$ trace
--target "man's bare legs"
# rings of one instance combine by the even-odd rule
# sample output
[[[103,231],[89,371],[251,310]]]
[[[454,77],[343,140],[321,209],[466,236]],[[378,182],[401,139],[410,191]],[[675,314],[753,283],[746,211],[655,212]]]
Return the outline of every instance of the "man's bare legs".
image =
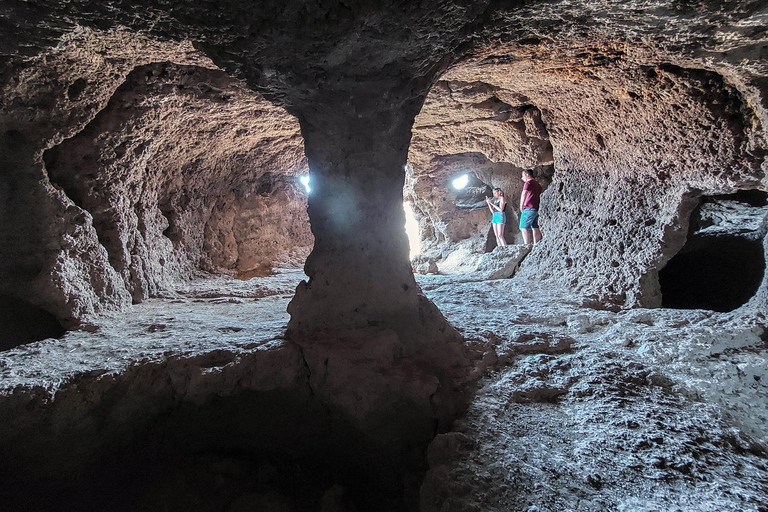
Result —
[[[534,228],[532,229],[521,229],[521,233],[523,238],[523,244],[527,245],[531,244],[531,240],[534,245],[540,241],[542,237],[541,232],[539,228]]]

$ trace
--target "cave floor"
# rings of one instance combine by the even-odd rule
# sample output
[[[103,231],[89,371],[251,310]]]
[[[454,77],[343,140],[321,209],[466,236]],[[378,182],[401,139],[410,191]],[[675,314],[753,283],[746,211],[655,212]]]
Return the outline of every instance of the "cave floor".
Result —
[[[460,276],[417,276],[420,286],[464,336],[482,377],[466,415],[434,443],[429,455],[438,454],[421,492],[426,496],[441,495],[442,510],[626,511],[768,511],[768,432],[768,350],[760,329],[742,315],[696,310],[642,309],[615,312],[584,307],[578,297],[565,297],[543,287],[513,279],[476,281]],[[279,343],[289,318],[285,308],[304,272],[282,269],[272,276],[243,281],[220,278],[200,278],[170,294],[135,305],[131,312],[102,317],[91,329],[67,333],[64,337],[33,343],[0,353],[0,388],[5,395],[15,388],[41,386],[52,392],[78,374],[118,373],[139,362],[218,351],[244,352],[271,342]]]

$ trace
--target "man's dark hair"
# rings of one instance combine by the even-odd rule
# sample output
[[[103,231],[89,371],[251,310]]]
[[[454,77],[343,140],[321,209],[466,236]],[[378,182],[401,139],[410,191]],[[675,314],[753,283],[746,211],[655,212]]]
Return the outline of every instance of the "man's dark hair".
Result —
[[[533,178],[535,178],[535,174],[533,169],[525,169],[523,172]]]

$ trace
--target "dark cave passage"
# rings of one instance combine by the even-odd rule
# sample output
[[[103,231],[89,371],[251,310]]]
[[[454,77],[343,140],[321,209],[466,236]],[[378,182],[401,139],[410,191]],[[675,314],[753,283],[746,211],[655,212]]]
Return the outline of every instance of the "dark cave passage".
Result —
[[[7,350],[24,344],[51,338],[57,338],[63,335],[66,331],[54,316],[45,310],[20,299],[5,295],[0,295],[0,324],[2,328],[0,332],[0,350]]]
[[[753,241],[737,236],[721,236],[719,237],[700,237],[689,242],[692,247],[687,249],[685,253],[677,255],[659,274],[662,293],[662,307],[680,309],[706,309],[723,312],[734,310],[748,301],[756,292],[762,280],[765,267],[762,240]]]
[[[766,193],[754,190],[748,190],[729,195],[705,196],[700,205],[692,214],[687,242],[681,250],[659,273],[662,296],[662,307],[680,309],[705,309],[722,312],[732,311],[746,303],[757,291],[762,281],[765,270],[765,259],[763,246]]]
[[[104,429],[98,433],[66,432],[39,434],[25,446],[1,447],[0,454],[8,463],[0,472],[4,483],[0,490],[4,511],[34,510],[56,512],[91,510],[131,511],[240,512],[250,511],[323,512],[410,512],[418,509],[418,489],[426,469],[426,445],[431,439],[405,441],[400,447],[378,443],[314,398],[308,388],[298,386],[294,389],[263,392],[242,392],[203,404],[179,403],[161,411],[146,401],[127,424],[112,423],[108,411],[94,412],[93,422],[104,421]],[[148,409],[160,414],[147,416]]]

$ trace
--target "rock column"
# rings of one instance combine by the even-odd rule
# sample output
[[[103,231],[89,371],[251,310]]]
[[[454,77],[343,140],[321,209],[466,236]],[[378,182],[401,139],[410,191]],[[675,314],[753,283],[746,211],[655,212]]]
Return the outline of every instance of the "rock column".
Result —
[[[397,331],[409,331],[420,328],[424,322],[424,308],[434,308],[423,296],[419,297],[409,261],[403,204],[404,171],[413,120],[421,102],[405,101],[379,106],[378,98],[369,99],[373,107],[355,107],[355,97],[340,95],[342,101],[323,101],[320,107],[303,112],[300,116],[311,178],[308,211],[315,242],[314,248],[306,263],[305,271],[311,280],[301,283],[289,308],[292,317],[289,326],[290,331],[303,333],[329,329],[355,329],[365,327],[391,328]]]

